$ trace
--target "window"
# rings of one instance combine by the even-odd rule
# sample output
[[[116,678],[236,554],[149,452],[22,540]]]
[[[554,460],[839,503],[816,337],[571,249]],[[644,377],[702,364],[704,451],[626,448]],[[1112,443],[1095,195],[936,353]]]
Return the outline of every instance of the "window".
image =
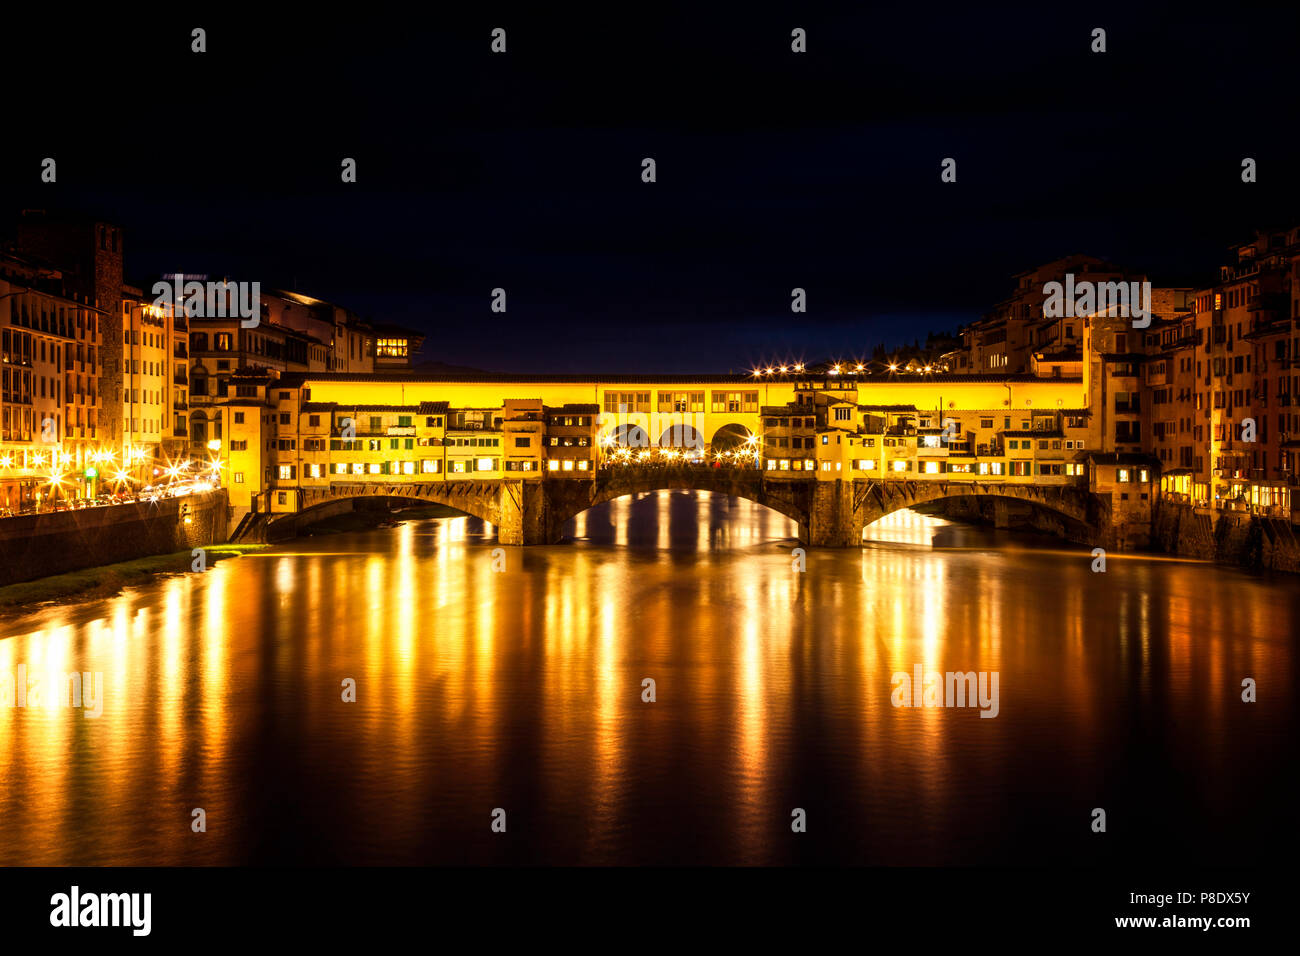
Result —
[[[278,478],[281,480],[292,480],[295,476],[296,466],[290,465],[280,465],[278,469]]]
[[[515,447],[520,448],[527,448],[531,446],[531,436],[515,437]]]
[[[604,411],[613,413],[624,412],[650,412],[651,392],[606,392],[604,398]],[[758,393],[754,393],[756,401]]]
[[[421,462],[421,473],[428,474],[435,474],[440,472],[441,462],[433,459],[423,459]]]
[[[244,472],[235,472],[234,475],[234,483],[239,484],[244,483]]]
[[[834,410],[834,421],[849,421],[851,418],[851,413],[852,409],[849,407],[836,407]]]
[[[704,392],[668,392],[660,391],[658,395],[658,412],[704,412]]]
[[[233,414],[234,424],[244,424],[244,412],[235,412]]]
[[[713,391],[711,398],[711,408],[714,413],[753,413],[758,411],[758,391],[739,391],[735,392]]]

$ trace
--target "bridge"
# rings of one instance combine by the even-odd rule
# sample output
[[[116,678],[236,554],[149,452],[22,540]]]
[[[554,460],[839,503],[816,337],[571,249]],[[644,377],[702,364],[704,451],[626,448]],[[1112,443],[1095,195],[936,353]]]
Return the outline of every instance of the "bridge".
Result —
[[[331,481],[327,487],[305,490],[300,508],[292,513],[252,515],[236,532],[234,540],[278,537],[277,526],[308,524],[332,503],[375,497],[414,500],[440,504],[495,525],[501,545],[557,544],[566,523],[587,509],[624,496],[676,489],[698,490],[749,500],[782,514],[798,524],[800,542],[817,547],[855,547],[861,543],[865,526],[895,511],[945,499],[963,498],[994,503],[995,510],[1011,502],[1022,502],[1052,514],[1074,541],[1113,547],[1110,500],[1079,484],[1009,483],[1004,480],[977,481],[936,478],[819,479],[812,471],[805,476],[777,475],[749,466],[682,463],[674,465],[604,465],[591,477],[440,481],[378,480]]]

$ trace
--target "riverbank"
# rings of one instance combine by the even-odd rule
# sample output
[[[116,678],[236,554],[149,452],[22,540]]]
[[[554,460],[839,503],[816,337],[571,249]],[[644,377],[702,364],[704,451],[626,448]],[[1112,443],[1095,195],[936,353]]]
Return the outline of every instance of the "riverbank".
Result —
[[[389,523],[438,518],[464,517],[463,513],[442,505],[430,504],[411,507],[395,511],[379,509],[356,510],[330,516],[303,528],[299,534],[306,537],[373,530]]]
[[[1161,501],[1156,508],[1151,537],[1152,548],[1129,553],[1169,556],[1203,561],[1258,572],[1300,573],[1300,541],[1293,526],[1286,520],[1225,511],[1210,514],[1181,502]],[[996,525],[976,499],[953,498],[918,506],[913,510],[991,528]],[[1036,533],[1070,540],[1066,523],[1039,509],[1025,509],[1024,514],[1012,515],[1006,528],[1023,533]]]
[[[63,601],[72,598],[83,600],[112,596],[126,587],[145,583],[160,575],[192,572],[194,558],[191,551],[179,551],[55,575],[31,581],[0,587],[0,610],[19,609],[29,605]],[[240,545],[222,544],[204,547],[206,565],[210,567],[217,562],[268,547],[264,545]]]
[[[224,488],[205,492],[108,506],[16,516],[0,520],[0,588],[57,576],[217,545],[227,542],[230,506]]]

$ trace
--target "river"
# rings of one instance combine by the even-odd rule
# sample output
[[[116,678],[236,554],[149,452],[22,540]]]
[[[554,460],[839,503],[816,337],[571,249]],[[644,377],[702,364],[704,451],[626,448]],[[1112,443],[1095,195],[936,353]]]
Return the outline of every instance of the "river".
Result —
[[[304,539],[98,599],[7,615],[0,628],[0,680],[13,692],[0,708],[0,864],[652,863],[1079,864],[1134,861],[1250,864],[1272,858],[1290,818],[1300,590],[1294,578],[1264,578],[1191,561],[1111,554],[1101,574],[1086,549],[903,511],[873,525],[863,549],[798,551],[794,524],[756,504],[702,493],[664,492],[612,502],[580,516],[563,546],[499,550],[475,518],[412,521],[391,529]],[[898,706],[896,674],[917,672],[996,674],[996,706]],[[92,675],[81,708],[49,701],[72,670]],[[1242,701],[1243,679],[1257,681],[1257,703]],[[1106,811],[1106,832],[1093,832],[1095,808]],[[17,707],[22,675],[33,697]]]

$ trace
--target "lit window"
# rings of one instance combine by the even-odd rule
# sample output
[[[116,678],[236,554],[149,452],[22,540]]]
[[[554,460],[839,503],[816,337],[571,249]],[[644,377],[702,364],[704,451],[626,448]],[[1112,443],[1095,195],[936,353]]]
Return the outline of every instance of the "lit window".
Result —
[[[893,470],[897,472],[905,471],[907,468],[907,462],[903,459],[895,459],[893,462]]]
[[[565,459],[563,462],[562,467],[564,471],[570,471],[574,470],[574,459]]]
[[[589,470],[589,466],[590,462],[586,459],[578,461],[578,470]]]
[[[462,459],[451,462],[450,472],[455,473],[466,473],[466,462]]]
[[[476,471],[490,471],[495,470],[495,459],[491,458],[478,458],[476,461]]]
[[[1129,469],[1117,469],[1117,481],[1121,483],[1126,483],[1130,481],[1130,473]]]
[[[371,474],[381,474],[381,464],[376,462],[372,462],[368,464],[368,472]]]
[[[929,461],[924,463],[924,470],[926,474],[935,474],[939,472],[939,463],[935,461]]]
[[[381,358],[405,358],[408,354],[408,343],[406,339],[388,338],[377,339],[376,348],[376,355]]]
[[[402,461],[402,474],[411,475],[415,473],[415,462],[411,461]]]
[[[556,459],[552,459],[548,461],[548,470],[553,471],[559,470],[559,461]]]

